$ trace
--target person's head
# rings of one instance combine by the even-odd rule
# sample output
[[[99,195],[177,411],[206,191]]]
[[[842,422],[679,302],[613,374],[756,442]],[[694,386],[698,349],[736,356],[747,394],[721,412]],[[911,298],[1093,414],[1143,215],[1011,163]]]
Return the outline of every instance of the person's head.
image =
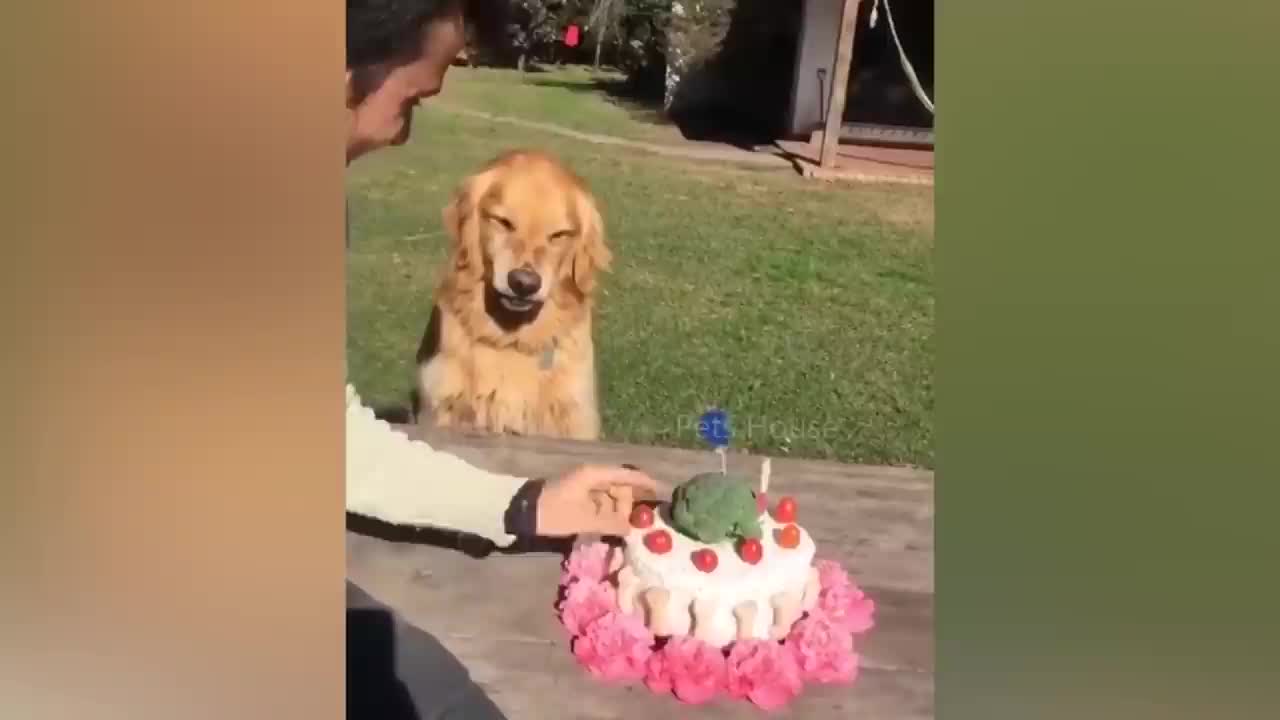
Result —
[[[484,41],[492,42],[502,30],[504,4],[503,0],[347,0],[346,33],[346,89],[348,116],[347,161],[384,146],[401,144],[409,138],[414,105],[439,92],[448,68],[465,46],[468,26]]]

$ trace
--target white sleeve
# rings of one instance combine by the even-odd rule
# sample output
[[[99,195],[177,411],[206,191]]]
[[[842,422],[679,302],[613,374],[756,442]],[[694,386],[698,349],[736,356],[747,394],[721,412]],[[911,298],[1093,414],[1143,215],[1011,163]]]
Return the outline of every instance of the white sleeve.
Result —
[[[508,545],[516,539],[505,532],[504,515],[511,499],[527,479],[484,471],[455,456],[435,450],[424,442],[414,440],[375,417],[371,409],[364,407],[353,386],[346,386],[346,511],[399,525],[426,526],[462,531],[485,537],[500,545]]]

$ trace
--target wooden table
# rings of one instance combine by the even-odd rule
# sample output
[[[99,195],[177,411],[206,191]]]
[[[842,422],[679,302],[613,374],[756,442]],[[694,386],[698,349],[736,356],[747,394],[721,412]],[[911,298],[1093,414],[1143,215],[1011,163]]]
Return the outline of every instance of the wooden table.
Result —
[[[453,549],[348,531],[348,577],[359,586],[442,640],[465,664],[512,720],[651,720],[664,717],[761,718],[763,712],[744,701],[724,699],[692,709],[642,688],[616,688],[594,681],[576,665],[552,608],[557,587],[560,557],[550,553],[475,557]],[[933,718],[933,478],[930,472],[774,458],[771,491],[796,497],[802,523],[818,542],[819,556],[842,561],[877,604],[877,626],[861,639],[862,670],[852,687],[808,686],[782,715],[809,720],[842,719],[911,720]],[[636,464],[657,479],[676,484],[698,471],[718,468],[718,457],[708,452],[611,444],[458,434],[407,428],[407,432],[484,468],[525,476],[545,476],[585,462]],[[758,477],[760,456],[729,455],[730,470]]]

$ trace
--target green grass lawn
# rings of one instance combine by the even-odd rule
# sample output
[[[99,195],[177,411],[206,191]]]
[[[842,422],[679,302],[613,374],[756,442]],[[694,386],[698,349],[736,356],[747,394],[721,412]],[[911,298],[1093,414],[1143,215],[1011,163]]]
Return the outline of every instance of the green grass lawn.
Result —
[[[619,74],[603,70],[599,72],[583,66],[549,66],[538,71],[521,73],[516,70],[480,68],[455,68],[450,71],[439,100],[449,105],[543,123],[548,123],[583,132],[611,135],[628,139],[657,143],[678,143],[684,141],[680,132],[674,125],[663,122],[654,109],[630,100],[613,97],[600,89],[602,84],[617,84],[623,79]]]
[[[826,185],[804,181],[789,171],[753,171],[690,163],[577,142],[553,135],[432,110],[420,108],[410,144],[360,160],[349,173],[351,236],[348,283],[350,377],[371,405],[403,405],[412,386],[414,354],[430,309],[430,299],[446,249],[439,214],[457,181],[504,148],[539,147],[558,154],[588,180],[603,206],[616,268],[604,280],[596,327],[602,408],[607,439],[657,445],[701,447],[693,423],[711,405],[728,409],[734,429],[733,446],[759,452],[870,463],[933,466],[933,385],[932,194],[925,188]]]

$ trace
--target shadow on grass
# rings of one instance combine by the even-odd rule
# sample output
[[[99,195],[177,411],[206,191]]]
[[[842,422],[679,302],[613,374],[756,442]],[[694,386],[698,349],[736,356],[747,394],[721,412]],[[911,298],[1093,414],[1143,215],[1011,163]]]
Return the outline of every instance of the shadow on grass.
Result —
[[[549,79],[530,80],[528,84],[540,87],[563,89],[575,92],[602,96],[609,102],[627,111],[631,118],[639,122],[659,127],[672,127],[679,131],[682,138],[689,141],[726,144],[744,150],[754,150],[757,146],[773,141],[777,134],[753,128],[744,128],[734,118],[738,111],[732,108],[706,110],[701,112],[684,114],[676,119],[667,117],[662,108],[662,99],[648,92],[636,89],[633,84],[624,78],[614,77],[598,77],[580,81]]]
[[[814,164],[813,161],[794,152],[785,148],[776,141],[771,144],[772,151],[779,156],[791,163],[794,170],[797,174],[803,174],[805,166],[810,166]]]
[[[527,84],[539,87],[563,89],[575,92],[602,96],[606,101],[623,109],[636,121],[657,126],[673,126],[672,122],[665,117],[662,111],[662,98],[637,88],[625,78],[614,76],[598,76],[580,81],[574,81],[549,78],[530,79]]]

